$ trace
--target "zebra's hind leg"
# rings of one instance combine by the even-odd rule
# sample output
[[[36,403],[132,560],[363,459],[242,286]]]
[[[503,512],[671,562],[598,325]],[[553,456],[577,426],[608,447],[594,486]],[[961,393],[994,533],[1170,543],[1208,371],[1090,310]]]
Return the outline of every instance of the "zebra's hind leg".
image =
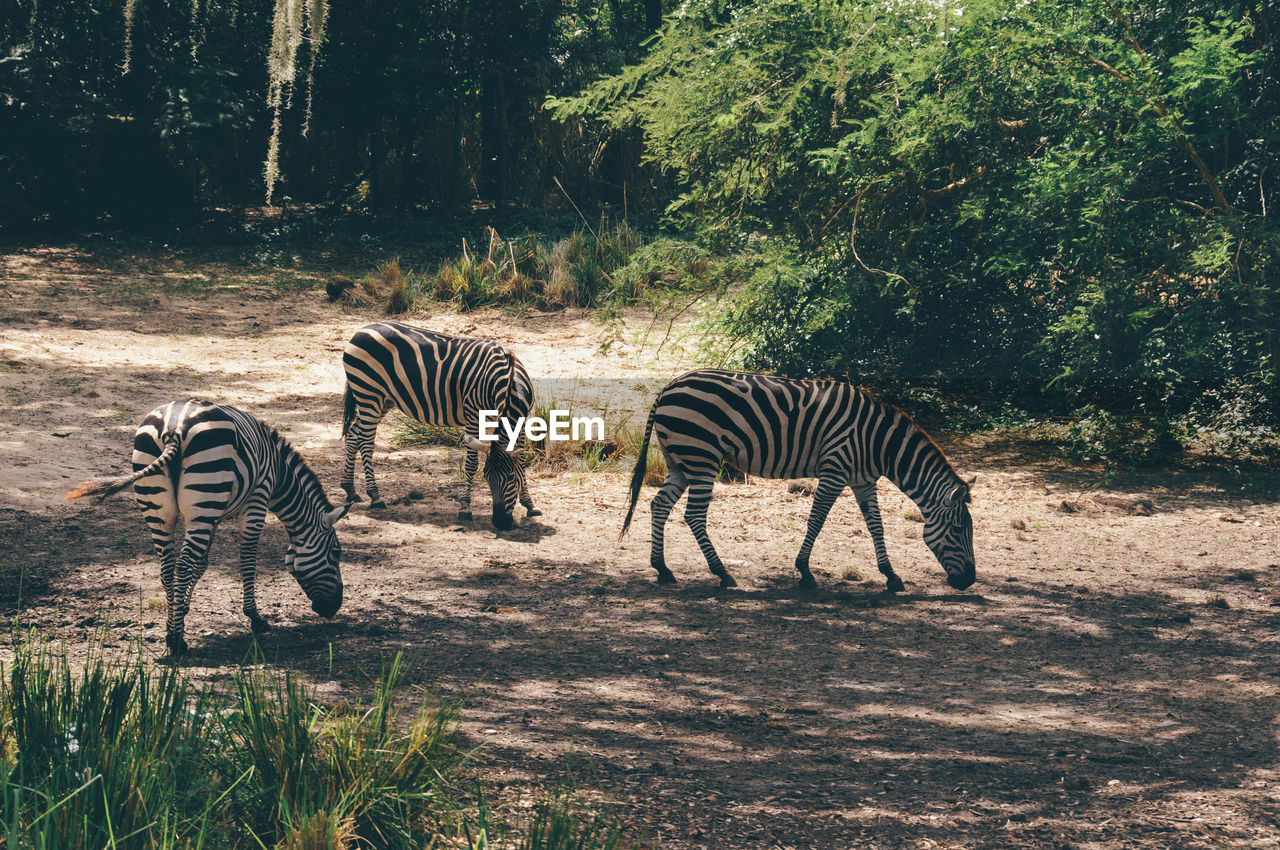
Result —
[[[873,482],[868,485],[853,487],[855,495],[873,541],[879,570],[886,578],[888,591],[894,593],[903,591],[905,587],[900,577],[894,572],[888,557],[884,539],[884,533],[878,504],[876,486]]]
[[[830,472],[820,477],[810,514],[805,538],[797,556],[795,565],[800,574],[799,587],[808,589],[816,587],[816,582],[809,568],[810,555],[817,536],[820,532],[835,501],[846,485],[847,477],[835,472]]]
[[[207,568],[208,550],[214,526],[202,523],[195,524],[188,522],[181,553],[178,558],[172,596],[173,602],[169,605],[166,629],[166,642],[172,658],[176,660],[187,653],[189,647],[184,639],[185,618],[188,613],[195,585]]]
[[[374,475],[373,460],[375,437],[378,420],[361,419],[355,426],[358,430],[357,437],[359,452],[361,456],[366,482],[366,492],[370,500],[370,508],[375,509],[385,509],[386,505],[382,498]]]
[[[175,545],[178,511],[172,488],[166,477],[159,476],[142,479],[135,484],[135,491],[145,522],[149,529],[155,554],[160,563],[160,577],[166,600],[166,611],[173,612],[178,605],[177,584],[176,580],[179,551]]]
[[[715,550],[708,536],[706,525],[706,517],[713,490],[714,477],[698,480],[690,484],[685,516],[687,523],[695,537],[712,573],[720,578],[720,588],[732,588],[738,584],[728,573]]]
[[[239,522],[241,530],[240,543],[240,571],[243,590],[243,612],[250,622],[253,634],[264,634],[271,630],[268,621],[260,615],[256,603],[256,562],[259,539],[265,522],[267,498],[265,494],[255,494],[254,499],[241,516]]]
[[[160,576],[166,599],[166,610],[171,611],[177,606],[176,581],[178,550],[174,544],[175,532],[174,521],[165,522],[155,515],[147,514],[146,519],[151,531],[153,546],[160,563]]]
[[[354,481],[355,466],[358,452],[359,434],[359,425],[358,421],[351,424],[345,436],[345,456],[344,465],[340,480],[340,485],[346,496],[348,504],[361,501],[361,497],[356,492]]]
[[[465,479],[464,490],[460,500],[460,507],[458,515],[458,520],[470,521],[474,518],[471,509],[472,486],[478,467],[478,454],[474,449],[468,448],[464,464],[464,473]]]
[[[661,489],[651,502],[652,534],[651,565],[658,573],[657,584],[674,584],[677,580],[665,563],[664,550],[664,528],[671,511],[688,486],[687,477],[677,468],[669,468],[669,473]]]

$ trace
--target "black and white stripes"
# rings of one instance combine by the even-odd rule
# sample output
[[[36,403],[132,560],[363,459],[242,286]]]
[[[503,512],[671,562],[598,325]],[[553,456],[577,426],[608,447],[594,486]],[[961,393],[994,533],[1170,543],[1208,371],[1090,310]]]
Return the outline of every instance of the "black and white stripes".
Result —
[[[491,409],[510,419],[527,416],[533,405],[533,387],[522,364],[508,349],[494,341],[453,336],[391,321],[370,324],[356,332],[346,346],[343,357],[346,379],[343,430],[347,449],[341,485],[351,501],[356,501],[354,474],[357,451],[362,457],[367,493],[374,508],[385,507],[374,477],[372,459],[375,433],[382,416],[393,407],[422,423],[463,428],[468,449],[465,463],[466,485],[461,501],[460,518],[470,519],[471,488],[480,452],[486,455],[484,473],[493,497],[493,523],[500,529],[512,528],[514,506],[518,499],[530,516],[538,515],[527,490],[522,460],[493,443],[479,441],[479,413]]]
[[[233,517],[241,523],[240,568],[244,592],[243,610],[257,633],[269,627],[256,608],[255,585],[257,547],[268,509],[279,518],[290,536],[285,563],[312,602],[315,612],[331,618],[342,604],[343,588],[339,564],[341,549],[332,524],[347,512],[347,506],[333,508],[312,469],[279,433],[237,408],[196,401],[171,402],[148,413],[135,433],[132,475],[85,482],[67,495],[68,500],[92,496],[95,504],[132,484],[161,562],[161,578],[168,604],[167,643],[174,657],[185,653],[184,626],[195,585],[206,570],[211,537],[221,521]],[[174,546],[178,517],[184,521],[184,535],[180,554]]]
[[[665,523],[678,498],[689,489],[685,518],[712,570],[725,588],[735,585],[715,551],[706,531],[706,515],[715,478],[723,462],[747,473],[769,478],[817,477],[819,481],[804,540],[796,560],[802,587],[815,584],[808,562],[814,541],[838,495],[847,487],[853,489],[874,542],[878,566],[892,592],[904,589],[889,563],[876,496],[876,481],[886,476],[919,506],[925,521],[924,540],[946,571],[948,583],[959,590],[971,586],[975,577],[971,519],[968,508],[970,482],[962,481],[935,443],[903,412],[876,401],[845,382],[796,380],[719,370],[698,370],[676,379],[660,392],[648,419],[643,446],[655,429],[670,472],[652,504],[652,564],[662,584],[676,581],[662,554]],[[629,527],[646,469],[647,451],[642,449],[631,483],[630,504],[623,531]]]

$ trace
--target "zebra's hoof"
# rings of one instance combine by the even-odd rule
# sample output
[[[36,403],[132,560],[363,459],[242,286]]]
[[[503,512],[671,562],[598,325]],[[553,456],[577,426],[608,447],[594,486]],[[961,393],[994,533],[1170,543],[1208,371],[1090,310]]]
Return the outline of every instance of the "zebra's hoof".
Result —
[[[370,509],[377,510],[381,510],[386,509],[387,505],[385,501],[379,498],[370,502]]]
[[[726,573],[720,577],[720,583],[719,587],[722,589],[733,588],[737,586],[736,580],[731,576]]]
[[[817,588],[817,583],[815,579],[812,575],[807,575],[800,578],[798,584],[798,588],[805,590],[812,590]]]
[[[527,511],[527,516],[532,517],[541,516],[543,512],[541,510],[534,508],[529,508]]]
[[[183,638],[170,635],[165,639],[170,653],[170,659],[176,661],[188,653],[189,648],[187,643]]]
[[[464,511],[459,511],[457,518],[462,521],[473,521],[473,514],[469,509]]]
[[[677,583],[676,576],[668,569],[663,568],[658,571],[657,584],[662,585],[673,585]]]
[[[259,618],[251,621],[251,626],[252,632],[256,635],[263,635],[269,633],[271,630],[271,625],[264,619]]]
[[[358,503],[364,500],[353,490],[344,490],[346,497],[346,501],[349,503]]]
[[[905,591],[905,586],[902,580],[897,575],[888,577],[886,590],[890,593],[896,593]]]

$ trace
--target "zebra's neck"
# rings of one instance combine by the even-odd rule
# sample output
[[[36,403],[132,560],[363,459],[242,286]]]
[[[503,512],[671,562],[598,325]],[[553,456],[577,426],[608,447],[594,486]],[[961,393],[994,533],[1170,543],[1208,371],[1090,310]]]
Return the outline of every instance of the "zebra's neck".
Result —
[[[941,450],[915,423],[908,420],[908,427],[896,446],[890,445],[882,474],[919,506],[923,508],[935,504],[941,496],[953,486],[962,485],[962,481]]]
[[[329,507],[328,498],[318,478],[302,456],[280,435],[276,435],[281,467],[271,508],[285,526],[291,539],[304,528],[314,523]]]

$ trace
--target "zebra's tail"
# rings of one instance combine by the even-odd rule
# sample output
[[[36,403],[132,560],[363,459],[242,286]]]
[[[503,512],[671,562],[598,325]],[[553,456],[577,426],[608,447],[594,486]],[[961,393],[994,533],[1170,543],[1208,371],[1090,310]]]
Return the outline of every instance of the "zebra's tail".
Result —
[[[166,444],[160,455],[149,465],[131,474],[112,478],[99,478],[82,482],[66,494],[65,500],[73,500],[91,497],[91,506],[96,507],[107,498],[146,476],[153,474],[167,466],[180,452],[180,437],[176,432],[164,437]]]
[[[355,396],[349,381],[345,384],[343,403],[343,412],[342,435],[345,438],[349,432],[355,418],[356,404]]]
[[[647,474],[647,465],[648,449],[655,418],[656,406],[656,401],[649,414],[642,441],[639,447],[637,462],[632,477],[630,487],[630,501],[628,511],[626,515],[620,537],[626,535],[629,529],[642,485]]]

